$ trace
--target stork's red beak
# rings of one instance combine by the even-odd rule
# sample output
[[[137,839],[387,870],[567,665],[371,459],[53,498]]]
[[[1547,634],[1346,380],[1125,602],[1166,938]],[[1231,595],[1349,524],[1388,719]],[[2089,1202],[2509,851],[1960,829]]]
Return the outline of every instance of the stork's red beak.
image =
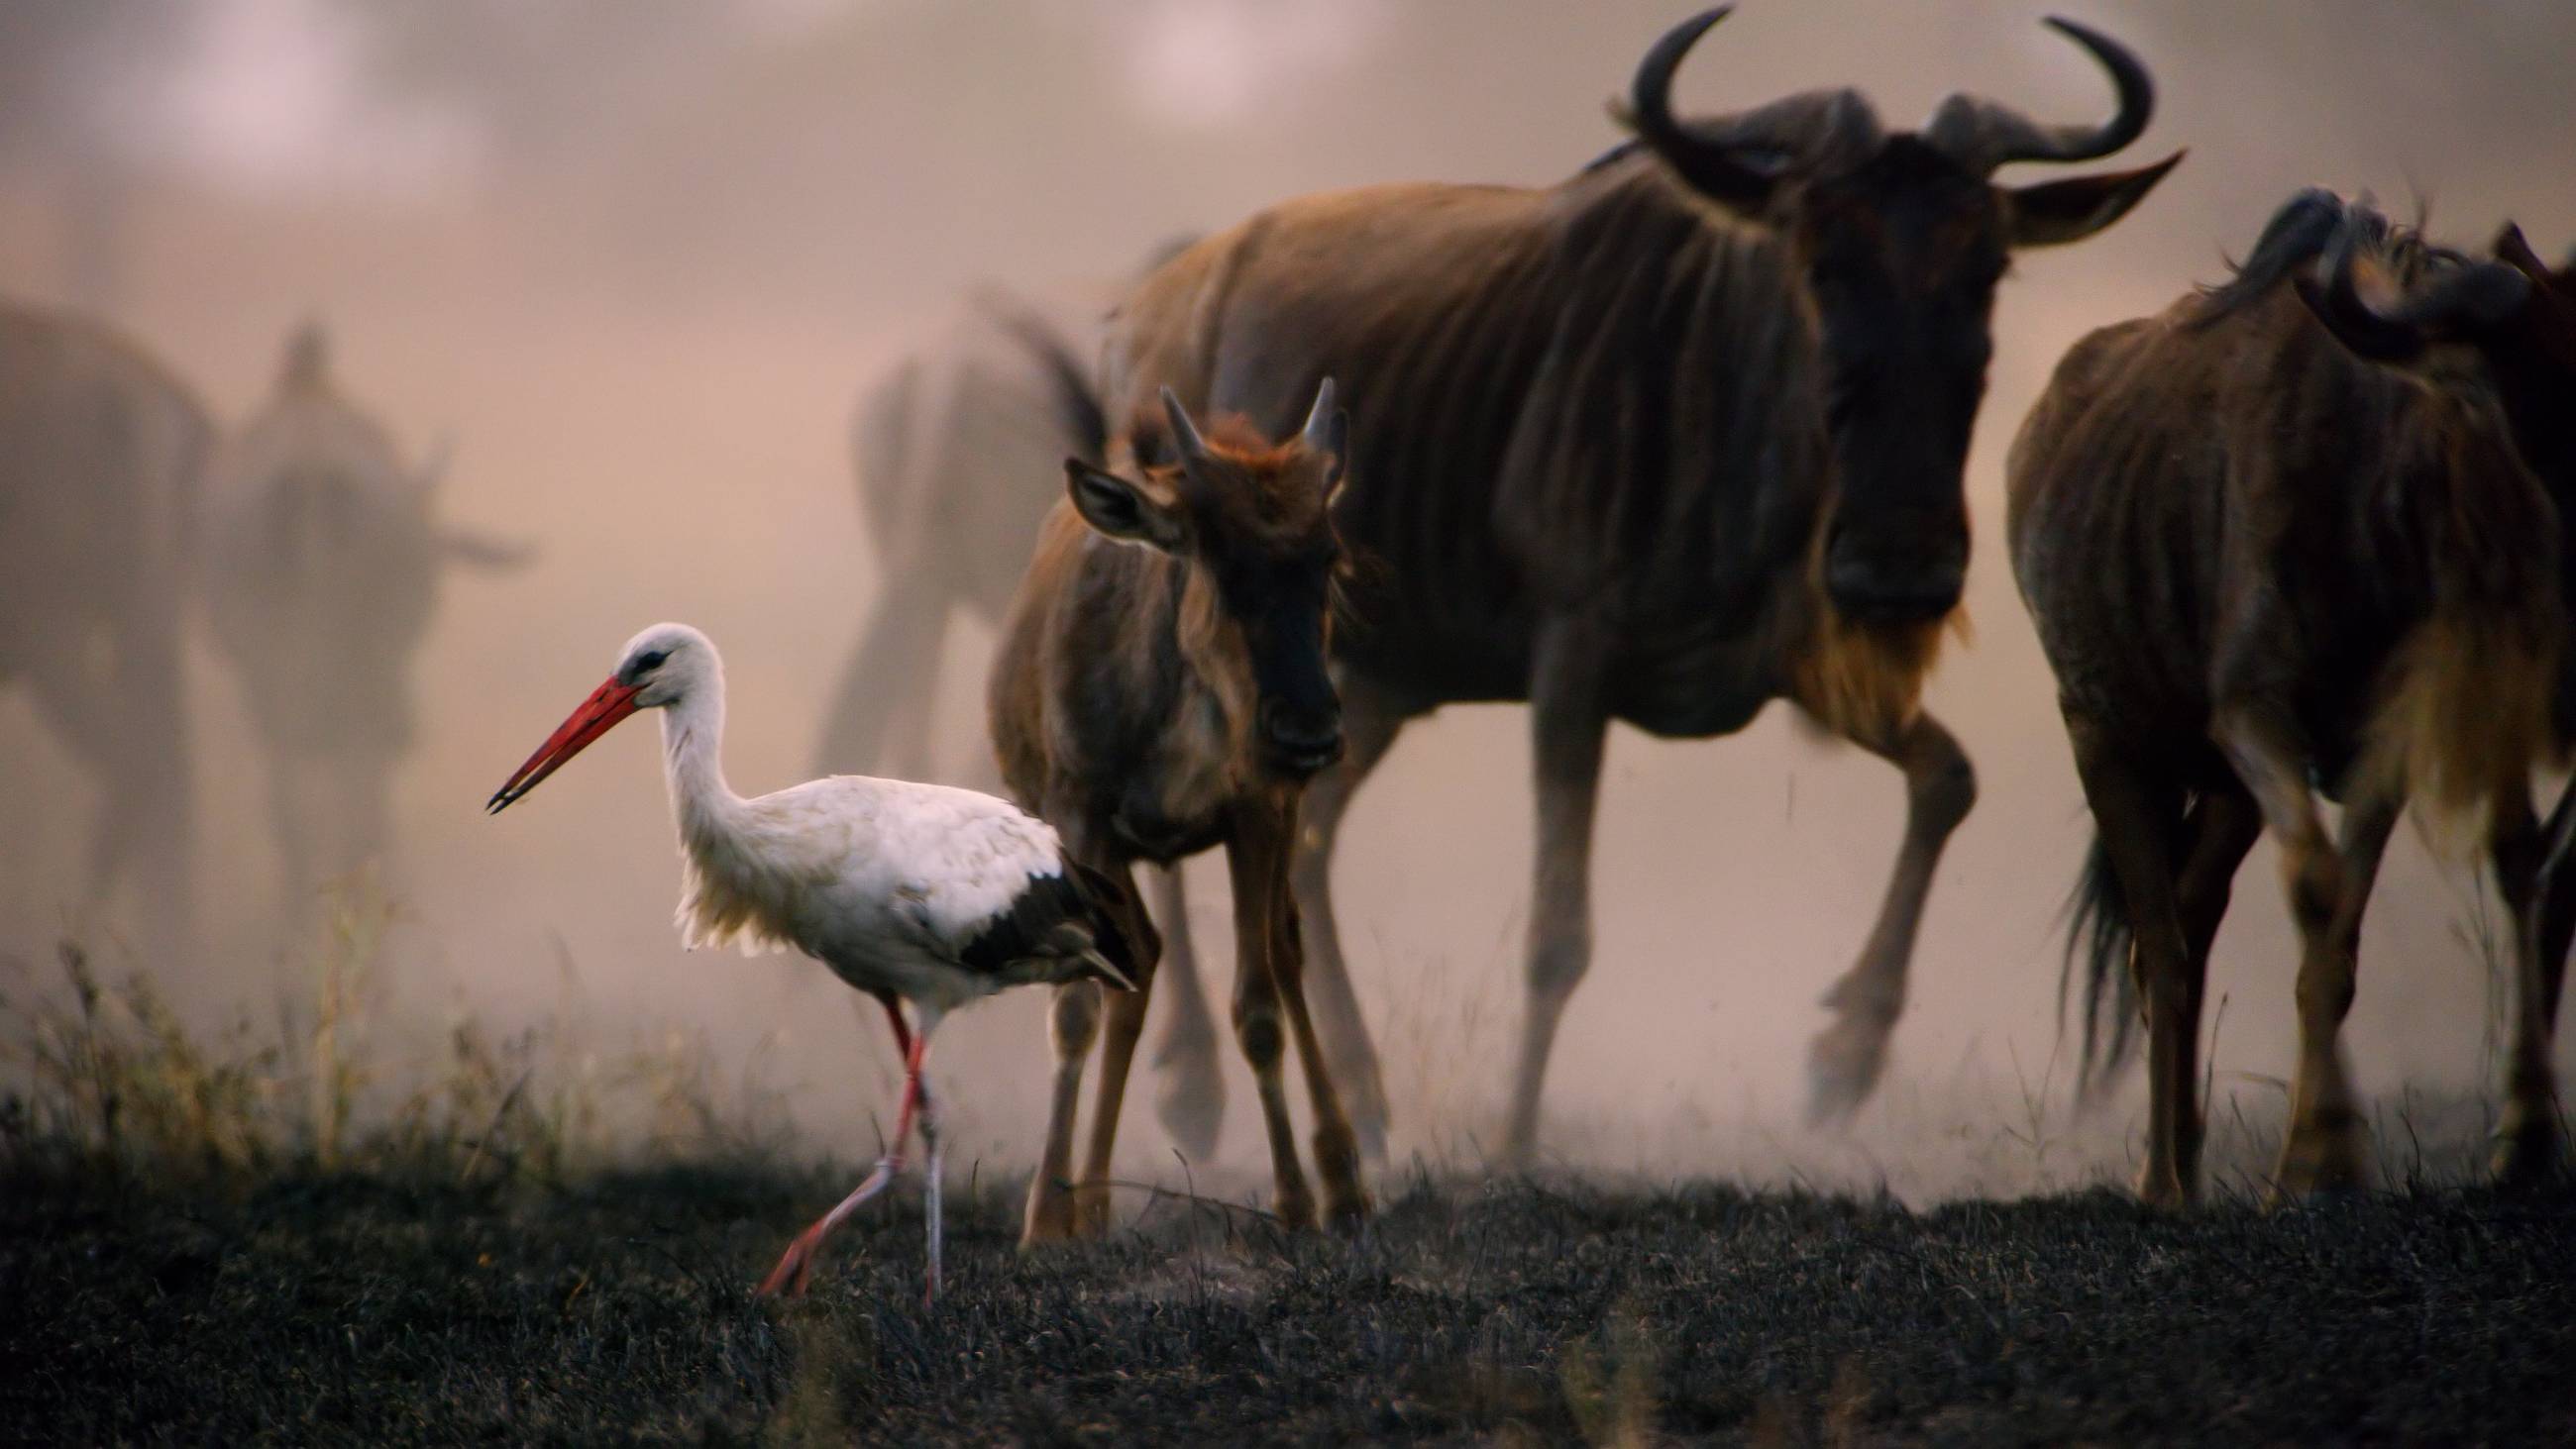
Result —
[[[579,752],[638,709],[635,698],[640,686],[622,684],[613,676],[587,698],[487,801],[487,813],[497,813],[519,799]]]

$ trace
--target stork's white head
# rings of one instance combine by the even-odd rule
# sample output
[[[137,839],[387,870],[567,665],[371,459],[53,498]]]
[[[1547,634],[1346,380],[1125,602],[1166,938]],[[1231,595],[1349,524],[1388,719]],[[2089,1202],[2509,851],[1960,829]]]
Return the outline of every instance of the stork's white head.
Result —
[[[701,631],[682,623],[660,623],[639,632],[623,648],[611,682],[634,690],[633,701],[636,708],[664,708],[701,693],[711,686],[721,688],[722,663],[711,641]]]
[[[641,709],[674,707],[692,699],[717,699],[722,693],[722,665],[712,642],[694,627],[664,622],[640,632],[624,646],[614,673],[588,697],[488,800],[486,810],[495,813],[517,800],[619,722]]]

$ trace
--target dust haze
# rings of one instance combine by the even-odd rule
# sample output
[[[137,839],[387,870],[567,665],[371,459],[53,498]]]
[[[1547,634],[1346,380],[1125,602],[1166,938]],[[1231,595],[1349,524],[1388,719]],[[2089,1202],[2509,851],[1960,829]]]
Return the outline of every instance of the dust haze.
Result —
[[[1487,0],[1155,0],[952,5],[922,0],[771,0],[739,6],[216,0],[188,8],[30,0],[0,26],[0,289],[105,315],[185,377],[228,426],[260,405],[297,323],[327,322],[342,383],[415,456],[453,434],[442,516],[535,542],[537,562],[508,577],[452,577],[416,673],[422,723],[397,789],[387,886],[402,903],[376,1006],[392,1053],[468,1015],[498,1026],[569,1011],[622,1030],[697,1032],[716,1063],[788,1085],[800,1146],[851,1154],[872,1146],[898,1074],[880,1027],[814,962],[682,953],[669,920],[679,874],[650,728],[630,726],[498,820],[480,802],[651,621],[697,623],[725,649],[733,695],[725,764],[745,793],[803,779],[836,674],[886,567],[862,534],[847,451],[851,404],[872,369],[979,282],[1038,290],[1123,274],[1156,242],[1306,191],[1401,178],[1550,183],[1618,139],[1602,108],[1679,6]],[[2160,104],[2129,165],[2189,146],[2191,158],[2126,221],[2079,247],[2022,255],[1999,300],[1996,360],[1971,466],[1973,643],[1949,653],[1927,697],[1976,759],[1984,790],[1937,878],[1888,1081],[1846,1140],[1802,1129],[1803,1049],[1874,911],[1902,828],[1901,780],[1869,756],[1812,742],[1775,710],[1735,739],[1671,743],[1615,732],[1600,806],[1594,967],[1569,1011],[1549,1083],[1548,1151],[1583,1167],[1888,1184],[1905,1195],[2036,1185],[2126,1168],[2140,1091],[2074,1125],[2055,1019],[2060,910],[2089,833],[2047,675],[2000,546],[2003,448],[2057,356],[2087,328],[2156,308],[2246,246],[2278,200],[2309,182],[2430,206],[2436,235],[2476,243],[2511,216],[2553,257],[2576,241],[2576,119],[2563,98],[2576,12],[2555,4],[2073,5],[2154,68]],[[1353,971],[1387,1061],[1398,1154],[1468,1162],[1494,1133],[1520,995],[1530,836],[1523,710],[1456,707],[1409,731],[1352,809],[1336,878]],[[1954,88],[1997,95],[2053,120],[2104,114],[2101,72],[2021,6],[1820,4],[1750,3],[1685,68],[1684,106],[1712,110],[1847,81],[1907,126]],[[182,960],[143,960],[109,922],[81,924],[113,968],[147,968],[201,1020],[294,992],[313,950],[318,904],[283,900],[240,694],[197,631],[190,671],[201,927]],[[2365,1093],[2489,1091],[2499,988],[2477,950],[2482,882],[2402,839],[2372,910],[2348,1044]],[[33,986],[74,914],[95,793],[20,695],[0,687],[0,947],[12,996]],[[2277,1124],[2291,1059],[2293,942],[2266,848],[2247,865],[2213,965],[2217,1105]],[[957,1019],[933,1062],[952,1105],[953,1158],[1025,1164],[1042,1120],[1043,998],[1022,992]],[[959,628],[939,684],[943,768],[976,779],[985,637]],[[1195,921],[1218,990],[1230,974],[1220,871],[1194,868]],[[1131,1176],[1174,1172],[1140,1088],[1122,1134]],[[1232,1059],[1227,1155],[1258,1160],[1249,1079]],[[2050,1094],[2043,1130],[2025,1117],[2023,1090]]]

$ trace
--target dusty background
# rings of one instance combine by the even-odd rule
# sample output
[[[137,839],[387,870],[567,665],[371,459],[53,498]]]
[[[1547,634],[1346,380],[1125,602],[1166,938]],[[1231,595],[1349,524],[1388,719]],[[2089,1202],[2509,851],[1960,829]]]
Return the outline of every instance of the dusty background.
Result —
[[[732,781],[752,792],[801,778],[827,691],[882,569],[857,527],[844,435],[854,390],[905,336],[979,279],[1031,285],[1118,273],[1155,240],[1304,191],[1401,177],[1548,183],[1615,139],[1601,107],[1678,5],[1158,0],[957,5],[905,0],[373,7],[328,0],[208,0],[190,7],[21,0],[0,13],[0,289],[98,309],[148,343],[231,421],[255,407],[295,321],[329,320],[346,382],[414,449],[453,429],[448,516],[538,540],[541,563],[509,580],[459,579],[420,662],[425,728],[399,791],[392,885],[407,913],[389,948],[378,1017],[424,1039],[462,1014],[505,1025],[553,1011],[633,1030],[696,1032],[724,1069],[785,1083],[814,1147],[855,1153],[889,1100],[890,1049],[811,962],[685,955],[667,923],[678,877],[648,728],[630,728],[503,819],[481,817],[482,796],[600,676],[630,631],[664,617],[701,624],[729,651]],[[2002,450],[2049,366],[2075,336],[2213,276],[2288,190],[2310,182],[2432,200],[2436,233],[2473,242],[2513,215],[2552,256],[2576,241],[2576,117],[2563,102],[2576,13],[2558,4],[2173,6],[2072,4],[2138,49],[2163,87],[2156,123],[2125,165],[2189,145],[2194,155],[2128,222],[2077,249],[2024,256],[1999,305],[1997,364],[1967,482],[1981,540],[1969,587],[1977,638],[1947,661],[1929,696],[1978,760],[1985,790],[1936,887],[1889,1087],[1849,1143],[1809,1143],[1795,1121],[1814,999],[1857,947],[1896,844],[1902,789],[1883,765],[1808,742],[1775,713],[1726,742],[1614,741],[1602,814],[1596,962],[1560,1038],[1550,1143],[1583,1165],[1875,1182],[1912,1194],[2024,1185],[2121,1163],[2135,1096],[2054,1156],[1998,1143],[2029,1088],[2064,1092],[2053,1018],[2059,909],[2088,832],[2037,648],[2000,551]],[[1518,997],[1529,819],[1520,710],[1453,710],[1409,734],[1354,809],[1340,862],[1345,929],[1398,1096],[1399,1147],[1469,1157],[1498,1100]],[[1693,58],[1684,97],[1713,110],[1820,83],[1859,83],[1903,126],[1954,88],[1995,93],[2050,119],[2102,114],[2101,75],[2021,5],[1750,4]],[[2349,1037],[2365,1089],[2475,1090],[2487,1080],[2497,987],[2468,946],[2478,883],[2405,839],[2383,873]],[[311,904],[279,905],[239,698],[201,653],[194,669],[205,922],[199,950],[143,965],[207,1019],[297,989],[311,957]],[[64,927],[93,800],[22,699],[0,697],[0,956],[31,973]],[[2291,1047],[2289,940],[2266,849],[2249,863],[2215,963],[2218,1093],[2275,1122]],[[944,1033],[940,1066],[967,1145],[1018,1162],[1037,1129],[1041,999],[995,1001]],[[949,759],[979,751],[981,639],[953,643]],[[1158,1131],[1138,1108],[1124,1147],[1137,1173],[1170,1172]],[[1215,872],[1201,873],[1201,940],[1223,949]],[[1239,1067],[1228,1151],[1257,1150]]]

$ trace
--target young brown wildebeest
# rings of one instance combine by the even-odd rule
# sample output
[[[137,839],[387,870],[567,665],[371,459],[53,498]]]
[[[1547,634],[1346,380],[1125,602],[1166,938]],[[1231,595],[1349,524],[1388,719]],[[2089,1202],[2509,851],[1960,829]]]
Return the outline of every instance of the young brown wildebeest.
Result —
[[[1326,378],[1297,437],[1276,447],[1237,418],[1220,419],[1205,437],[1168,390],[1161,397],[1168,439],[1141,413],[1127,451],[1149,464],[1132,480],[1068,458],[1069,499],[1049,517],[998,652],[990,695],[992,737],[1009,789],[1060,832],[1070,856],[1105,876],[1121,894],[1138,989],[1112,1000],[1085,1166],[1078,1184],[1071,1177],[1071,1148],[1082,1067],[1099,1026],[1100,992],[1088,983],[1058,991],[1050,1026],[1057,1066],[1043,1157],[1030,1193],[1023,1241],[1047,1241],[1105,1227],[1107,1179],[1125,1081],[1143,1021],[1160,945],[1135,890],[1135,862],[1169,863],[1219,844],[1226,846],[1235,906],[1238,972],[1232,1019],[1255,1077],[1273,1155],[1276,1213],[1290,1225],[1311,1225],[1316,1210],[1299,1163],[1282,1072],[1283,1049],[1292,1034],[1308,1083],[1326,1215],[1340,1223],[1366,1215],[1354,1137],[1308,1016],[1289,866],[1303,784],[1342,752],[1341,707],[1326,668],[1329,586],[1340,557],[1330,511],[1345,452],[1343,419]]]
[[[2563,628],[2561,515],[2551,493],[2564,486],[2570,353],[2546,347],[2553,298],[2520,267],[2445,252],[2328,193],[2310,191],[2282,207],[2233,281],[2151,317],[2100,330],[2073,347],[2022,427],[2010,457],[2009,531],[2017,577],[2060,685],[2061,706],[2099,835],[2077,922],[2091,937],[2086,1057],[2107,977],[2127,960],[2146,1003],[2152,1109],[2140,1193],[2157,1204],[2187,1203],[2197,1191],[2196,1035],[2206,963],[2235,868],[2264,827],[2275,833],[2301,942],[2298,1072],[2277,1192],[2357,1183],[2361,1156],[2337,1034],[2352,997],[2360,919],[2386,839],[2410,795],[2436,820],[2481,817],[2512,931],[2523,1004],[2503,1165],[2516,1175],[2538,1169],[2551,1146],[2542,977],[2531,906],[2543,839],[2529,807],[2529,772],[2550,753]],[[2339,841],[2327,838],[2311,782],[2346,801]]]
[[[1677,66],[1724,10],[1681,23],[1644,55],[1631,87],[1635,141],[1553,188],[1391,184],[1279,204],[1183,253],[1140,286],[1111,345],[1106,400],[1124,413],[1168,383],[1191,407],[1237,409],[1274,431],[1298,415],[1314,378],[1333,374],[1354,387],[1352,493],[1336,517],[1354,551],[1372,560],[1335,640],[1350,756],[1310,791],[1294,879],[1315,961],[1317,1015],[1364,1138],[1380,1143],[1386,1102],[1338,945],[1327,870],[1343,808],[1407,722],[1449,702],[1529,702],[1538,836],[1527,945],[1527,1006],[1510,1089],[1506,1155],[1532,1151],[1552,1040],[1591,956],[1589,854],[1607,730],[1614,719],[1664,737],[1730,735],[1782,697],[1904,773],[1908,823],[1875,923],[1828,1000],[1835,1014],[1810,1054],[1813,1110],[1839,1117],[1874,1089],[1902,1006],[1917,928],[1943,846],[1975,798],[1968,758],[1916,699],[1964,580],[1970,541],[1961,474],[1987,370],[1992,302],[2013,250],[2079,241],[2122,217],[2174,164],[2014,187],[1990,180],[2002,165],[2105,157],[2138,138],[2152,113],[2152,80],[2128,51],[2084,26],[2055,23],[2110,74],[2118,106],[2102,124],[2045,125],[1987,99],[1950,96],[1919,130],[1887,130],[1857,90],[1814,91],[1724,117],[1677,118],[1669,94]]]

